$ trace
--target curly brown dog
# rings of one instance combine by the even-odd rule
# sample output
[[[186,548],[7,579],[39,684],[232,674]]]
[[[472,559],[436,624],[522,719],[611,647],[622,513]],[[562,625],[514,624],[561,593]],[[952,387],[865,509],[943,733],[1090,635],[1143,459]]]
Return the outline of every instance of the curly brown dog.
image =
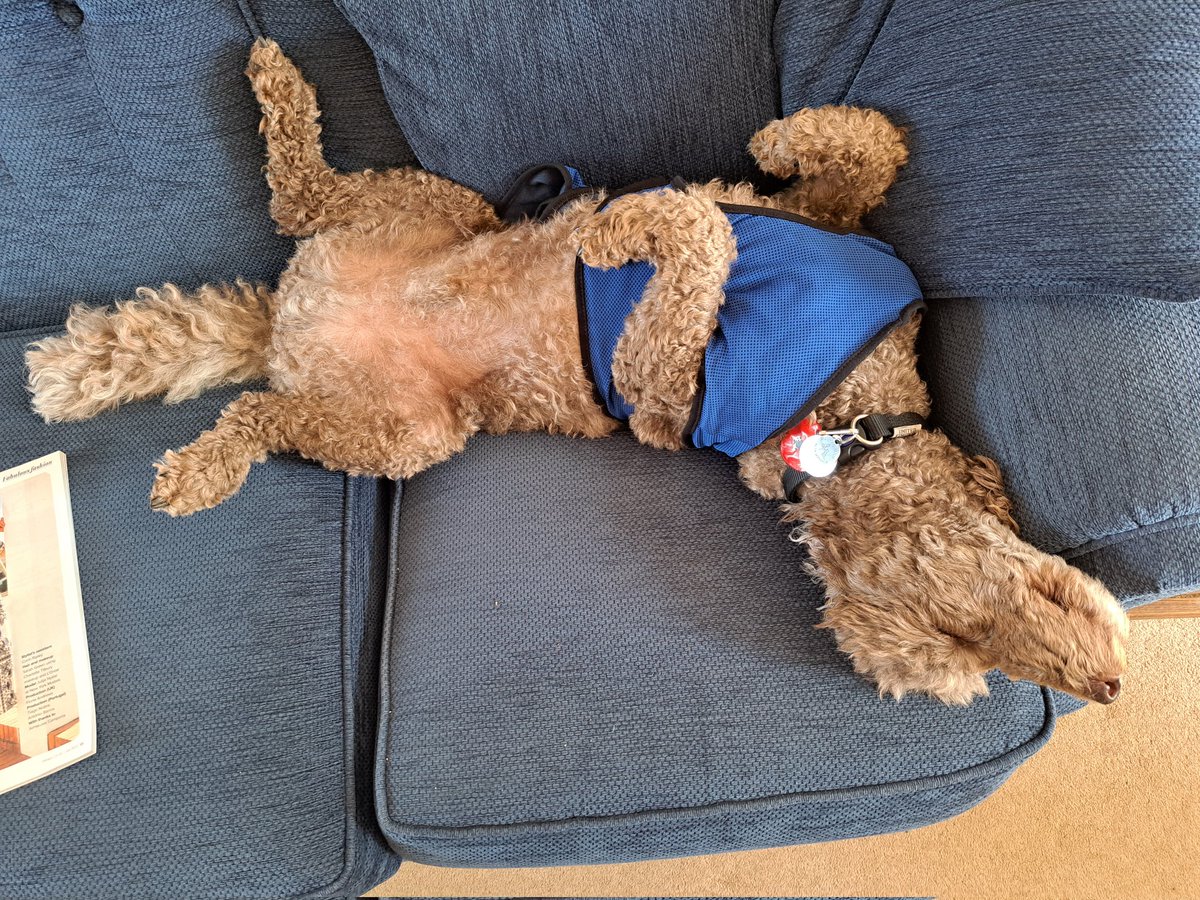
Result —
[[[268,376],[271,390],[244,393],[226,408],[213,428],[159,463],[151,504],[177,516],[212,507],[237,492],[254,461],[289,450],[349,473],[407,478],[462,450],[471,434],[536,429],[587,437],[607,436],[617,425],[597,404],[582,363],[572,281],[577,253],[592,266],[614,266],[636,259],[652,262],[656,273],[629,319],[613,360],[614,383],[637,408],[629,424],[639,441],[678,449],[735,248],[720,201],[785,210],[847,228],[880,203],[907,155],[902,133],[877,112],[841,107],[799,111],[755,134],[749,149],[766,173],[801,180],[776,196],[758,196],[749,185],[712,182],[676,191],[628,195],[597,214],[599,192],[573,201],[548,221],[505,228],[482,196],[427,172],[412,169],[346,174],[329,169],[323,158],[315,93],[274,42],[258,42],[247,70],[262,108],[272,215],[284,233],[303,238],[277,286],[210,285],[190,294],[171,286],[139,289],[136,299],[107,309],[74,308],[65,335],[34,343],[27,356],[34,407],[49,422],[86,418],[125,402],[162,394],[175,403],[222,384]],[[1104,703],[1115,699],[1125,667],[1126,617],[1109,592],[1093,578],[1019,540],[996,464],[967,456],[936,431],[918,430],[803,486],[799,501],[782,507],[811,552],[811,569],[828,591],[824,622],[858,669],[897,699],[914,690],[958,705],[988,691],[982,674],[993,668]],[[916,320],[896,328],[816,409],[822,428],[838,428],[860,413],[929,413],[929,397],[916,369]],[[781,501],[783,464],[775,441],[738,456],[742,480],[763,497]]]

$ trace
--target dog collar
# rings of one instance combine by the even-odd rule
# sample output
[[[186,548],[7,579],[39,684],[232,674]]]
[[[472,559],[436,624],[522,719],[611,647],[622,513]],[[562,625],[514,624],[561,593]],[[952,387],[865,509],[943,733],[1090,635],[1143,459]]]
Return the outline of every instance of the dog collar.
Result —
[[[893,415],[877,413],[857,415],[846,429],[821,430],[813,413],[784,435],[781,441],[781,454],[787,465],[783,478],[785,497],[790,501],[795,501],[800,487],[810,478],[830,476],[838,467],[864,453],[880,446],[889,440],[913,434],[923,429],[925,421],[924,417],[912,412]]]

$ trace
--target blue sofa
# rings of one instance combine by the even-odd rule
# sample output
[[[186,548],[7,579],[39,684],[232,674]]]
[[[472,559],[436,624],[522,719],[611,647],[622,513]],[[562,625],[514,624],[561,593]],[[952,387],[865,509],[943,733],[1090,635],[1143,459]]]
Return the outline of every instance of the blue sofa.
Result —
[[[0,897],[352,896],[386,879],[404,859],[444,865],[497,866],[607,862],[827,840],[919,827],[976,805],[1051,737],[1056,716],[1077,704],[1030,684],[991,679],[992,695],[965,709],[880,700],[814,625],[822,600],[772,508],[740,489],[730,461],[705,453],[659,454],[622,435],[592,443],[532,434],[475,439],[467,453],[401,486],[342,476],[289,456],[256,467],[243,491],[216,510],[175,521],[148,510],[152,460],[207,428],[231,390],[171,407],[145,402],[85,423],[48,427],[29,412],[21,356],[28,341],[59,329],[71,302],[109,303],[141,284],[275,278],[292,249],[269,220],[256,106],[241,73],[254,35],[274,36],[319,88],[328,158],[345,170],[418,163],[496,197],[532,161],[570,161],[593,183],[617,184],[654,173],[757,178],[743,144],[760,124],[800,106],[842,102],[879,107],[911,129],[912,161],[871,225],[909,260],[931,300],[922,353],[940,424],[959,444],[1002,462],[1027,539],[1102,578],[1130,605],[1200,586],[1200,313],[1199,199],[1200,13],[1175,3],[888,0],[614,3],[340,0],[20,0],[0,7],[0,469],[59,448],[68,454],[99,722],[97,756],[0,799]]]

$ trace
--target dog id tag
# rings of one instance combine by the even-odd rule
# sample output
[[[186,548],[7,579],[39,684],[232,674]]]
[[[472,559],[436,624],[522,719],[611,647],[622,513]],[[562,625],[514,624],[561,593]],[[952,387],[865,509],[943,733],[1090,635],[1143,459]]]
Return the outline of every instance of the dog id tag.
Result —
[[[814,477],[824,477],[833,473],[837,467],[842,447],[835,438],[827,434],[820,433],[803,438],[798,449],[798,458],[800,470]]]

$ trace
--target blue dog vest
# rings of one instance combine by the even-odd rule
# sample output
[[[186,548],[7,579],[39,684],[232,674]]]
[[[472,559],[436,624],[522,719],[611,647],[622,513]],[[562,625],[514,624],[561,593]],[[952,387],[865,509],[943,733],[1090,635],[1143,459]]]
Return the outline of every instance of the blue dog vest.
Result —
[[[764,208],[717,204],[729,217],[738,250],[724,289],[724,301],[698,377],[698,391],[685,436],[694,447],[711,447],[735,457],[798,424],[895,328],[923,307],[922,294],[911,272],[888,244],[866,235],[830,229],[793,214]],[[615,419],[627,420],[633,411],[612,382],[612,356],[626,319],[655,271],[648,262],[632,262],[615,269],[598,269],[578,262],[576,278],[581,350],[601,403]]]
[[[711,447],[734,457],[796,426],[896,327],[925,306],[914,276],[889,245],[867,235],[825,227],[803,217],[773,209],[717,203],[729,218],[738,250],[724,289],[725,298],[698,377],[698,389],[684,438],[695,447]],[[612,357],[626,319],[642,295],[654,271],[650,263],[638,261],[605,271],[580,262],[576,263],[576,290],[582,358],[600,404],[616,419],[627,420],[634,410],[612,383]],[[525,217],[546,218],[584,190],[578,172],[567,167],[544,166],[525,173],[501,205],[502,217],[513,222]],[[681,186],[662,180],[634,185],[612,195],[605,205],[622,194]]]

